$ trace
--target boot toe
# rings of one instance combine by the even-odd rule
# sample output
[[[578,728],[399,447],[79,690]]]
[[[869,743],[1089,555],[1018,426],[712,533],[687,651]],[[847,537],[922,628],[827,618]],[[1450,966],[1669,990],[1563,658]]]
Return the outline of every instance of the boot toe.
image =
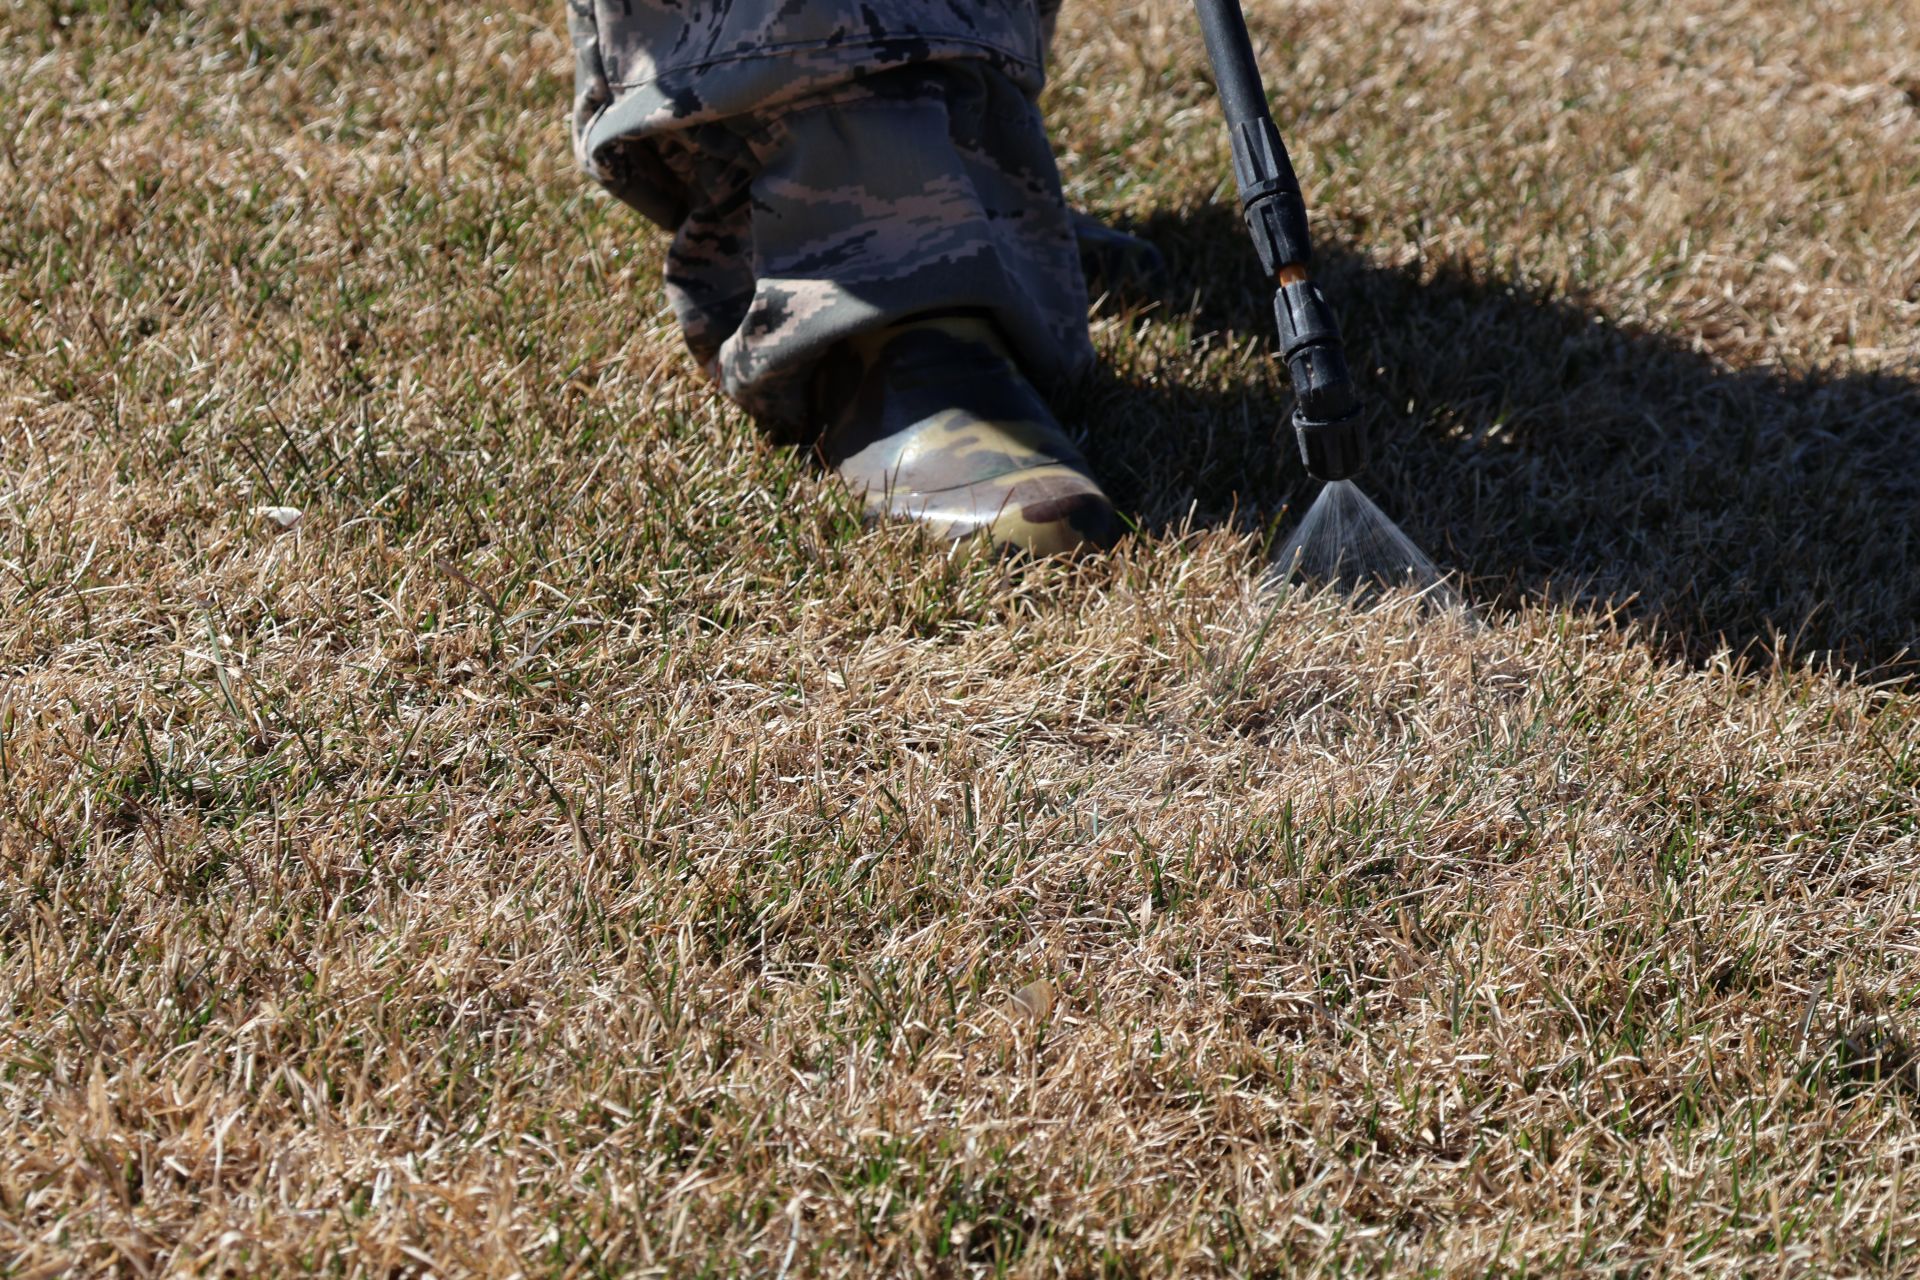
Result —
[[[921,520],[951,539],[985,533],[994,545],[1044,556],[1111,547],[1122,533],[1122,522],[1107,496],[1085,474],[1064,465],[1047,464],[1027,468],[983,482],[932,494],[895,493],[886,504],[887,514]]]
[[[1120,519],[1107,495],[1097,489],[1010,506],[991,527],[991,536],[998,545],[1016,547],[1038,557],[1112,548],[1124,530]]]

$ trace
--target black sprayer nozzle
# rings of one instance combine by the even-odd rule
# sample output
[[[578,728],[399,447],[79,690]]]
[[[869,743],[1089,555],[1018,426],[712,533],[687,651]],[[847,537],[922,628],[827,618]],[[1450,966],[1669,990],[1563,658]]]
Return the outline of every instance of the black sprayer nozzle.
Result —
[[[1303,279],[1280,286],[1273,303],[1281,347],[1302,412],[1313,421],[1325,421],[1348,416],[1358,408],[1336,321],[1318,285]]]
[[[1274,302],[1282,349],[1298,400],[1293,420],[1308,471],[1322,480],[1346,479],[1359,471],[1365,463],[1369,443],[1334,317],[1318,287],[1305,278],[1310,255],[1305,206],[1286,149],[1272,121],[1238,0],[1194,0],[1229,129],[1235,176],[1247,224],[1264,269],[1283,282]]]
[[[1296,409],[1292,421],[1303,463],[1310,474],[1324,481],[1336,481],[1350,478],[1364,468],[1370,451],[1370,441],[1363,416],[1357,412],[1348,418],[1331,421],[1312,421],[1301,410]]]
[[[1319,287],[1306,279],[1283,285],[1275,295],[1275,315],[1283,352],[1298,402],[1292,419],[1305,467],[1314,477],[1329,481],[1347,479],[1363,468],[1367,459],[1368,441],[1364,420],[1346,362],[1336,321]]]

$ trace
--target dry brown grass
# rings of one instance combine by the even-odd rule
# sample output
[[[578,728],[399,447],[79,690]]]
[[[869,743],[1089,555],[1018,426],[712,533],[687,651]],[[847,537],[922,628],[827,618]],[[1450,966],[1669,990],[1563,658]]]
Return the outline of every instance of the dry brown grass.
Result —
[[[1910,5],[1749,3],[1253,4],[1387,445],[1369,485],[1496,610],[1478,631],[1290,598],[1267,629],[1249,584],[1282,502],[1301,488],[1271,430],[1284,404],[1243,239],[1218,204],[1223,149],[1182,5],[1069,5],[1053,105],[1075,198],[1153,231],[1177,262],[1180,298],[1107,300],[1097,334],[1110,370],[1074,411],[1144,532],[1107,558],[1026,569],[860,525],[846,501],[695,384],[659,311],[654,240],[570,172],[558,7],[44,2],[5,11],[0,257],[0,1264],[13,1273],[1065,1274],[1912,1273],[1920,1256],[1920,1089],[1915,1074],[1920,719],[1902,655],[1919,617],[1920,27]],[[255,510],[300,507],[291,533]]]

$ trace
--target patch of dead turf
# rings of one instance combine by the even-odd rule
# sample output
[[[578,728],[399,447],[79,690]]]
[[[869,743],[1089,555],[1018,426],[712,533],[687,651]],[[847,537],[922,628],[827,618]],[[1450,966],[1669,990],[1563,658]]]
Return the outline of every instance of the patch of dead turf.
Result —
[[[1507,4],[1252,7],[1389,443],[1372,484],[1506,608],[1472,631],[1292,597],[1269,628],[1251,588],[1268,520],[1297,484],[1270,429],[1284,407],[1244,246],[1217,204],[1225,157],[1185,8],[1069,6],[1052,105],[1075,198],[1163,234],[1192,297],[1108,300],[1097,328],[1109,379],[1082,408],[1105,469],[1153,532],[1085,565],[1025,569],[881,529],[697,386],[658,305],[657,242],[572,174],[561,129],[568,55],[546,7],[63,5],[8,15],[0,410],[0,1256],[21,1272],[1278,1274],[1912,1269],[1914,825],[1920,744],[1911,692],[1809,653],[1895,666],[1913,615],[1911,459],[1919,145],[1899,10]]]

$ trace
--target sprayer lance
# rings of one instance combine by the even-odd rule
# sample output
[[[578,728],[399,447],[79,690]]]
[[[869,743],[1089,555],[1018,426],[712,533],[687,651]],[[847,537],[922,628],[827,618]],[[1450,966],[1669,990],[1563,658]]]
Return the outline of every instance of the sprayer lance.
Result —
[[[1364,466],[1369,450],[1365,426],[1346,361],[1337,322],[1321,291],[1307,275],[1311,254],[1305,205],[1290,160],[1267,107],[1264,89],[1238,0],[1194,0],[1230,133],[1234,169],[1244,215],[1263,268],[1276,284],[1275,313],[1283,351],[1297,399],[1292,421],[1307,471],[1323,480],[1347,479]]]

